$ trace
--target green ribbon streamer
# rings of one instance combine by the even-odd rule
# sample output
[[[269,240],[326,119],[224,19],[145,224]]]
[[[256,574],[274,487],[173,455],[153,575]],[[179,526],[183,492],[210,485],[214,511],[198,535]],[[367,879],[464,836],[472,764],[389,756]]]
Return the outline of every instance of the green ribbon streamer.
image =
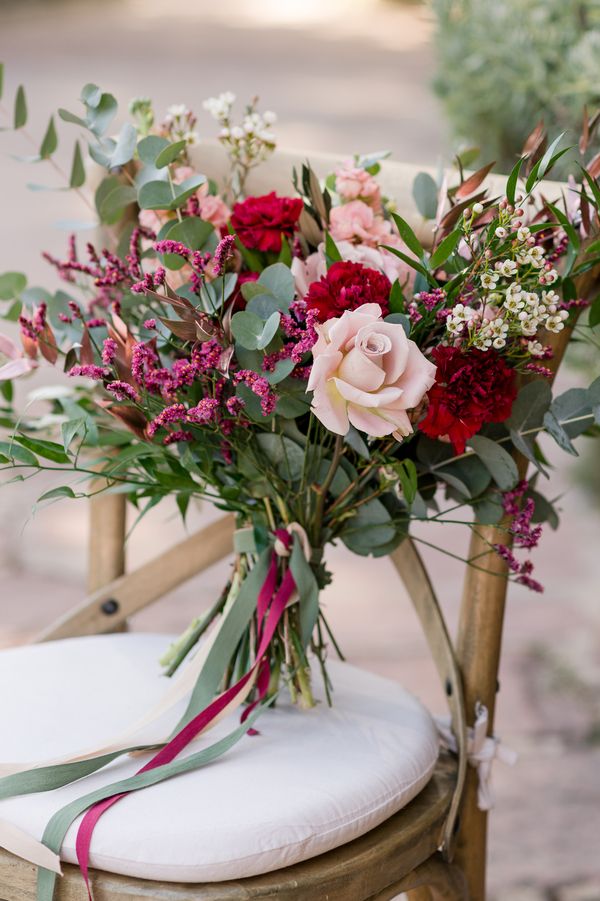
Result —
[[[74,820],[94,804],[116,794],[139,790],[177,775],[195,770],[215,760],[227,751],[245,734],[262,711],[276,700],[274,695],[266,701],[251,714],[246,721],[222,739],[207,748],[188,757],[107,785],[71,802],[53,815],[49,821],[42,837],[42,842],[49,848],[58,854],[67,832]],[[37,901],[53,901],[57,874],[40,866],[38,870],[37,891]]]

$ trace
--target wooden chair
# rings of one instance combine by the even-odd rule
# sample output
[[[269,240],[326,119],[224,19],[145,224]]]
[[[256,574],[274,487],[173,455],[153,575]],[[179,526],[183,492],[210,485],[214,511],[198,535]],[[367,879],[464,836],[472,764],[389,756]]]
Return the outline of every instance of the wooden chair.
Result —
[[[167,901],[245,901],[279,896],[287,901],[386,901],[407,890],[411,901],[485,901],[486,814],[477,807],[478,778],[475,769],[467,766],[467,727],[473,723],[476,701],[485,705],[489,711],[488,732],[492,735],[506,591],[505,568],[501,558],[485,549],[504,538],[495,527],[484,526],[472,538],[468,557],[477,557],[489,573],[467,567],[457,641],[453,646],[423,562],[409,539],[391,556],[422,623],[448,702],[458,746],[458,756],[442,753],[430,783],[410,804],[371,832],[337,849],[284,869],[247,879],[209,884],[181,884],[138,879],[92,870],[92,884],[96,901],[138,901],[162,898]],[[41,641],[115,631],[124,627],[129,617],[231,552],[233,519],[227,515],[135,571],[124,574],[125,501],[121,495],[99,495],[91,503],[89,597],[39,637]],[[35,868],[6,852],[0,851],[0,898],[4,901],[27,901],[35,897]],[[408,194],[414,173],[409,167],[397,166],[388,171],[386,192],[399,198],[399,207],[416,226],[418,221]],[[58,901],[85,901],[85,887],[77,868],[67,865],[58,889]],[[270,189],[281,186],[299,157],[280,153],[266,181]],[[204,168],[217,178],[224,159],[214,147]],[[556,348],[555,365],[560,361],[568,337],[564,332]],[[317,171],[328,171],[334,158],[319,157]],[[527,465],[521,460],[519,466],[523,475]]]

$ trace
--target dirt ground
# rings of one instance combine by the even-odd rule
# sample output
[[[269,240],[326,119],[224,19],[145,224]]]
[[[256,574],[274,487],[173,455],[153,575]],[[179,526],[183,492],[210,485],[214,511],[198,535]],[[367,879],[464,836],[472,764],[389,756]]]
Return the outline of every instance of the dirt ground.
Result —
[[[281,146],[349,153],[389,148],[397,159],[434,165],[449,154],[450,142],[429,84],[435,65],[429,16],[417,5],[358,0],[221,1],[179,0],[176,13],[158,0],[114,2],[0,6],[0,54],[11,91],[21,81],[28,86],[34,139],[42,135],[49,111],[60,105],[75,109],[80,86],[93,80],[125,102],[134,95],[152,95],[160,112],[173,102],[184,102],[200,112],[202,99],[227,88],[244,97],[256,92],[279,116],[278,134]],[[578,484],[578,464],[555,455],[561,470],[552,476],[554,494],[561,494],[562,526],[558,534],[548,530],[534,561],[547,590],[541,597],[517,588],[509,597],[497,724],[498,734],[521,755],[514,769],[497,765],[494,774],[497,802],[490,829],[490,882],[497,901],[600,901],[597,828],[600,793],[600,596],[597,573],[600,510]],[[83,596],[87,526],[84,504],[62,502],[30,516],[32,504],[49,480],[4,488],[0,493],[0,646],[22,643]],[[436,712],[443,711],[443,698],[414,614],[388,562],[357,558],[337,547],[329,557],[336,579],[324,596],[334,628],[351,662],[402,680]],[[56,173],[25,167],[8,155],[34,152],[13,135],[1,136],[0,199],[0,270],[27,269],[34,285],[48,279],[38,249],[62,250],[66,233],[52,226],[57,220],[90,218],[72,195],[27,192],[26,180],[58,184]],[[223,563],[135,618],[133,628],[176,632],[211,601],[223,582]],[[159,509],[142,522],[129,541],[129,562],[134,567],[184,535],[174,509]],[[424,549],[452,627],[456,624],[462,565]],[[460,554],[467,536],[449,525],[442,534],[425,536]],[[192,513],[190,530],[214,515],[205,507]],[[68,166],[67,126],[60,161]],[[212,134],[210,120],[201,117],[200,133]],[[48,383],[48,373],[35,377]]]

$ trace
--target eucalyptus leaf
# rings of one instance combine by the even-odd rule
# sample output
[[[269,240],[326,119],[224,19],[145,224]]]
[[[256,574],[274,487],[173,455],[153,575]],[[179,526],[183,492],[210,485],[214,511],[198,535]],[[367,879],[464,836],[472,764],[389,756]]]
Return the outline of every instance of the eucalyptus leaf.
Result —
[[[256,441],[261,450],[273,468],[284,481],[297,482],[301,477],[304,464],[304,449],[287,437],[276,433],[263,433],[256,436]]]
[[[137,132],[131,123],[125,122],[122,127],[118,137],[116,143],[113,153],[110,159],[110,168],[116,168],[124,165],[132,159],[135,152],[137,140]]]
[[[156,135],[150,135],[139,142],[137,146],[137,152],[141,161],[150,166],[155,166],[157,158],[162,151],[170,146],[170,142],[166,138]]]
[[[51,117],[41,145],[40,150],[40,159],[49,159],[58,147],[58,138],[55,127],[53,115]]]
[[[17,130],[25,126],[27,122],[28,114],[26,97],[24,87],[20,84],[15,95],[14,112],[13,121],[14,129]]]
[[[434,219],[436,215],[438,202],[438,190],[436,182],[430,174],[426,172],[419,172],[415,178],[412,189],[412,194],[417,208],[423,217],[430,220]]]
[[[280,321],[281,315],[278,311],[273,313],[272,313],[265,323],[262,331],[258,339],[257,346],[258,350],[264,350],[270,343],[274,337],[278,329]]]
[[[85,182],[85,170],[79,142],[77,140],[74,147],[74,151],[71,169],[69,183],[70,188],[80,188]]]
[[[175,161],[180,155],[187,145],[186,140],[182,140],[168,145],[160,150],[154,161],[154,165],[159,169],[163,168]]]
[[[282,263],[275,263],[262,271],[258,280],[258,284],[267,288],[276,299],[281,310],[286,311],[293,300],[295,292],[295,284],[293,275],[290,269]]]
[[[511,490],[518,483],[518,471],[515,461],[507,451],[498,443],[482,435],[476,435],[469,439],[469,444],[491,474],[499,488],[503,491]]]
[[[19,296],[25,290],[27,283],[27,278],[23,273],[17,272],[6,272],[0,275],[0,300],[11,300]]]

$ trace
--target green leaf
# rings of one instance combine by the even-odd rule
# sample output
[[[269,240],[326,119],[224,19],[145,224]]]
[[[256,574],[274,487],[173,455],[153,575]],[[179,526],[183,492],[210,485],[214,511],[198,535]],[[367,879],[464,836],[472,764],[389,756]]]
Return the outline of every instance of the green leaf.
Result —
[[[540,464],[533,450],[537,432],[526,434],[529,430],[536,429],[542,426],[544,414],[548,409],[552,400],[551,388],[546,381],[536,380],[525,385],[521,390],[513,406],[511,416],[505,423],[510,430],[511,440],[514,446],[540,469]]]
[[[177,142],[170,144],[162,148],[154,160],[154,164],[157,169],[164,168],[176,160],[187,145],[185,139]]]
[[[430,220],[434,219],[436,215],[438,202],[438,188],[436,183],[432,176],[426,172],[419,172],[415,178],[412,188],[412,194],[417,208],[423,217]]]
[[[515,205],[516,188],[520,174],[525,158],[521,157],[514,166],[508,178],[506,188],[506,195],[508,200],[511,205]]]
[[[418,474],[414,463],[411,459],[406,459],[393,466],[394,470],[400,481],[404,498],[409,507],[413,504],[418,490]]]
[[[460,230],[456,230],[445,237],[430,257],[429,264],[432,270],[439,268],[455,250],[459,243],[462,235]]]
[[[87,83],[82,89],[80,95],[80,100],[88,107],[94,109],[98,107],[102,99],[102,91],[98,86],[92,83]]]
[[[357,512],[348,522],[340,536],[344,544],[354,553],[364,556],[372,554],[377,555],[379,547],[383,547],[394,540],[397,534],[389,513],[381,501],[376,498],[359,507]]]
[[[118,105],[116,100],[113,95],[107,93],[103,93],[99,101],[93,107],[89,104],[87,105],[88,111],[87,119],[89,128],[97,137],[101,137],[105,133],[117,112]]]
[[[325,233],[325,255],[328,267],[330,267],[333,263],[342,261],[342,256],[334,240],[327,230]]]
[[[408,338],[410,335],[411,325],[409,317],[403,313],[391,313],[385,317],[384,321],[394,324],[401,324]]]
[[[561,448],[572,455],[577,456],[578,454],[567,433],[550,409],[545,413],[543,423],[546,430],[554,439]]]
[[[399,234],[406,245],[412,252],[416,254],[419,259],[422,259],[424,255],[424,251],[417,237],[409,224],[402,217],[395,213],[392,213],[392,217],[398,229]]]
[[[74,151],[69,184],[70,188],[80,188],[85,182],[85,170],[82,157],[80,145],[78,141],[76,141]]]
[[[42,501],[67,497],[72,499],[77,497],[75,493],[69,486],[61,486],[50,490],[41,495],[38,499],[38,503]]]
[[[303,648],[308,647],[319,613],[319,588],[313,571],[303,552],[301,543],[297,535],[295,535],[289,564],[299,595],[299,609],[301,640]]]
[[[70,459],[60,444],[39,439],[35,439],[21,435],[15,435],[13,440],[25,448],[31,451],[39,456],[57,463],[71,463]]]
[[[549,411],[555,418],[560,426],[569,437],[575,437],[585,431],[592,423],[592,408],[593,404],[591,393],[588,389],[580,388],[572,388],[555,398],[552,403]],[[578,420],[573,422],[568,420]]]
[[[597,327],[600,323],[600,294],[595,300],[592,305],[589,311],[589,317],[588,321],[591,328]]]
[[[401,285],[398,279],[393,282],[389,299],[389,305],[390,313],[404,313],[406,306],[406,302]]]
[[[240,343],[242,347],[252,350],[258,349],[258,342],[263,332],[264,324],[263,320],[257,315],[246,310],[235,313],[231,320],[231,331],[236,341]]]
[[[257,284],[262,286],[268,290],[278,302],[279,307],[283,311],[287,311],[290,304],[293,300],[295,292],[295,285],[294,278],[290,269],[282,263],[275,263],[262,271],[259,277]]]
[[[394,247],[387,245],[380,245],[385,249],[404,261],[408,265],[423,276],[427,281],[429,283],[436,287],[437,287],[437,283],[429,271],[423,265]]]
[[[515,461],[507,451],[498,443],[482,435],[474,435],[468,442],[484,465],[488,469],[499,488],[503,491],[511,490],[518,483],[518,471]]]
[[[183,205],[197,190],[201,186],[206,183],[206,177],[200,174],[196,174],[177,185],[174,185],[175,199],[172,200],[169,209],[175,210]]]
[[[167,224],[171,227],[161,231],[159,241],[167,237],[171,240],[179,241],[193,250],[200,250],[214,233],[214,225],[197,217],[185,217],[180,223],[176,220]],[[180,268],[186,263],[182,258],[174,254],[163,254],[159,255],[165,266],[173,271]]]
[[[57,148],[58,144],[58,139],[54,123],[54,117],[51,115],[47,129],[42,141],[39,154],[41,159],[46,159],[50,158]]]
[[[262,294],[255,296],[246,304],[246,310],[255,314],[265,321],[274,313],[280,310],[277,300],[270,294]]]
[[[344,437],[344,442],[362,458],[368,460],[370,459],[370,453],[367,445],[359,431],[355,427],[351,425],[348,432]]]
[[[170,146],[169,142],[166,138],[155,135],[150,135],[140,141],[137,147],[137,152],[141,161],[150,166],[155,167],[157,158],[164,149]]]
[[[7,272],[0,275],[0,300],[10,300],[18,297],[25,290],[27,283],[26,277],[23,273],[17,272]]]
[[[173,193],[171,187],[168,182],[160,181],[151,181],[142,185],[138,193],[138,203],[141,209],[162,210],[168,209],[173,199]]]
[[[32,452],[14,442],[0,441],[0,454],[6,458],[29,466],[38,467],[39,465],[37,458]]]
[[[131,123],[124,123],[118,136],[114,150],[110,158],[110,168],[116,168],[124,165],[132,159],[135,152],[137,140],[137,132]]]
[[[27,121],[28,115],[26,97],[23,85],[19,85],[15,98],[13,123],[16,130],[24,127]]]
[[[263,433],[256,436],[256,441],[261,450],[273,468],[284,481],[295,482],[300,480],[304,464],[304,449],[289,438],[275,433]]]
[[[540,160],[537,173],[538,178],[542,179],[553,163],[554,162],[553,157],[557,147],[564,136],[565,132],[562,132],[550,145]]]
[[[75,124],[82,127],[87,128],[88,126],[87,121],[80,117],[74,114],[63,108],[59,108],[58,113],[60,118],[64,121],[71,124]]]
[[[262,331],[257,343],[257,349],[264,350],[272,340],[278,330],[281,317],[281,315],[278,311],[272,313],[265,323]]]
[[[130,205],[136,201],[136,190],[132,186],[119,183],[102,199],[98,210],[101,221],[108,224],[112,224],[120,219],[126,207]]]
[[[72,441],[76,435],[84,435],[86,431],[86,418],[78,418],[62,423],[61,430],[63,441],[63,447],[66,453],[67,452]]]

